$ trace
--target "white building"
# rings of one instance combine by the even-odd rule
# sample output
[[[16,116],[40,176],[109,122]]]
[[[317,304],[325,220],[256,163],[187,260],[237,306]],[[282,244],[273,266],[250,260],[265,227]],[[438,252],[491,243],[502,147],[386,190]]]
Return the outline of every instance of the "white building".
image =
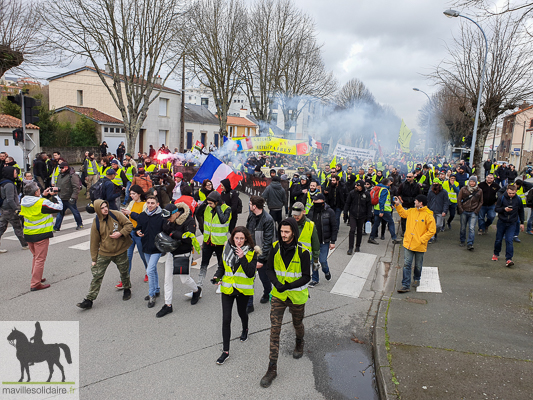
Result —
[[[10,116],[11,115],[0,114],[0,151],[5,152],[15,160],[23,170],[25,168],[23,158],[23,153],[22,144],[17,145],[13,139],[13,129],[22,128],[22,122],[20,119]],[[27,149],[33,148],[29,154],[29,162],[35,158],[36,154],[40,152],[39,141],[39,127],[32,124],[26,124],[26,133],[31,139],[30,141],[26,140],[24,144]]]
[[[48,79],[49,83],[50,109],[70,108],[71,110],[75,107],[92,109],[122,122],[122,116],[107,89],[103,84],[94,68],[86,66],[55,76]],[[148,151],[149,145],[153,145],[155,149],[164,144],[170,148],[179,147],[180,136],[181,100],[181,92],[161,85],[155,85],[151,98],[161,91],[159,97],[150,107],[137,139],[135,150],[127,149],[127,152]],[[122,127],[101,124],[102,128],[100,141],[106,141],[112,150],[122,141],[127,143]],[[108,84],[112,87],[112,76],[104,72]]]

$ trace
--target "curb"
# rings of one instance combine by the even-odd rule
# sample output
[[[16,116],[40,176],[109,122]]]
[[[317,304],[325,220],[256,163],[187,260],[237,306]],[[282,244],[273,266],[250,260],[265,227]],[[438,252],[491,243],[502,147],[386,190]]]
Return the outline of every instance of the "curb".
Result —
[[[374,340],[373,352],[375,367],[376,381],[381,400],[398,400],[399,396],[394,383],[386,346],[386,330],[388,306],[391,300],[393,291],[396,285],[399,270],[395,266],[393,261],[391,264],[390,275],[382,296],[379,302],[377,314],[373,332]],[[397,259],[400,247],[396,246],[393,253],[392,260]]]

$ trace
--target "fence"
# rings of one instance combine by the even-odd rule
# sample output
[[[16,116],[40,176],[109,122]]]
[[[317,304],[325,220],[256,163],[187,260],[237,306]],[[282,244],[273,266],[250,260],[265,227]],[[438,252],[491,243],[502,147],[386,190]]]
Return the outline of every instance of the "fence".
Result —
[[[94,152],[97,157],[100,153],[99,147],[42,147],[41,151],[51,155],[54,152],[60,151],[61,157],[71,164],[79,164],[83,163],[85,156],[86,151]]]

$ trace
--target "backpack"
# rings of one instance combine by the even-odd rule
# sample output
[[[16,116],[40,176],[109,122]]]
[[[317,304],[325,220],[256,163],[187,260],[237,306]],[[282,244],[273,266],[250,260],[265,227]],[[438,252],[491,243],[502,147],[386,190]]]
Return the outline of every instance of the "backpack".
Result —
[[[96,216],[95,219],[96,229],[97,227],[98,232],[100,232],[100,224],[98,216]],[[118,222],[118,219],[110,209],[108,215],[112,217],[112,218]]]
[[[95,184],[90,187],[89,192],[90,196],[90,200],[93,202],[98,199],[101,199],[102,197],[103,190],[104,178],[100,178]]]
[[[529,207],[533,208],[533,189],[530,189],[527,195],[526,200],[526,206]]]
[[[377,186],[375,186],[371,189],[370,194],[371,200],[371,204],[374,205],[374,206],[379,204],[380,191],[381,187]]]
[[[12,181],[8,179],[5,179],[0,181],[0,188],[6,183],[12,182]],[[0,195],[0,207],[2,206],[5,199],[5,198]]]

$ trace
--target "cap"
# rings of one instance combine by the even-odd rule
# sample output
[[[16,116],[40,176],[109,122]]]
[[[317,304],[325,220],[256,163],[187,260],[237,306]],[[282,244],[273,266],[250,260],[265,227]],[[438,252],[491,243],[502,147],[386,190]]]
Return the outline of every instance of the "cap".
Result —
[[[313,200],[320,200],[325,201],[325,196],[321,193],[316,194],[318,195],[313,196]]]
[[[309,178],[305,175],[302,175],[300,178],[301,181],[305,180],[306,182],[308,179]]]
[[[59,164],[59,168],[69,167],[68,166],[70,165],[66,162],[64,161]]]
[[[357,186],[364,187],[365,183],[363,180],[359,180],[354,184]]]
[[[477,176],[473,175],[469,177],[469,181],[474,181],[477,185],[478,180]]]
[[[292,207],[292,215],[296,215],[298,216],[304,212],[305,210],[305,206],[300,202],[296,202]]]
[[[118,160],[113,159],[111,162],[111,164],[114,164],[119,165],[119,164]]]
[[[108,168],[106,172],[106,175],[115,175],[118,173],[112,168]]]
[[[125,156],[127,156],[132,157],[130,153],[126,153]]]
[[[183,179],[183,174],[180,172],[176,172],[178,173],[174,174],[174,178],[175,177]]]

